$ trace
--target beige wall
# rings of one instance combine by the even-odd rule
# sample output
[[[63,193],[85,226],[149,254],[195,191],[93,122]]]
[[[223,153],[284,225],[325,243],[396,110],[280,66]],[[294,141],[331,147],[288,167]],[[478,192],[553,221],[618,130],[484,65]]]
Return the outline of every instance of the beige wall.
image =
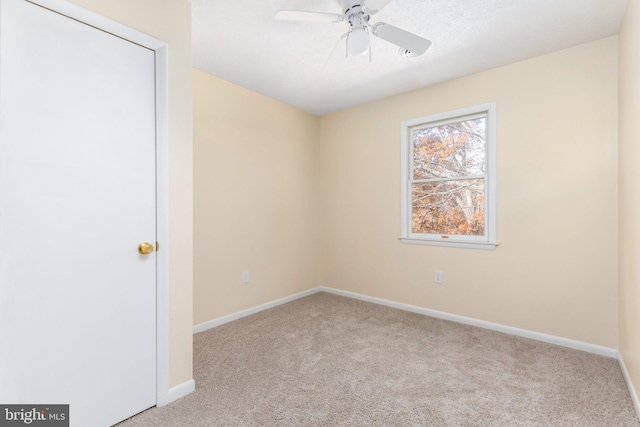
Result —
[[[170,266],[170,291],[169,382],[171,387],[192,379],[192,321],[193,247],[192,142],[191,86],[191,0],[71,0],[76,4],[168,43],[169,57],[169,177]]]
[[[324,247],[327,286],[613,348],[617,348],[617,37],[606,39],[324,116],[321,120],[321,163]],[[492,101],[497,101],[497,230],[499,247],[494,251],[409,245],[399,243],[400,225],[400,121]],[[433,270],[443,270],[444,285],[433,285]]]
[[[619,170],[619,219],[620,223],[619,236],[619,349],[637,392],[640,392],[640,235],[640,168],[637,161],[640,156],[640,0],[630,0],[624,23],[619,36],[620,46],[620,70],[619,93],[620,131],[619,148],[620,153]]]
[[[199,71],[193,70],[195,213],[194,246],[195,250],[194,325],[318,286],[320,281],[321,254],[319,204],[319,119],[315,116]],[[242,270],[250,271],[250,283],[241,284]]]

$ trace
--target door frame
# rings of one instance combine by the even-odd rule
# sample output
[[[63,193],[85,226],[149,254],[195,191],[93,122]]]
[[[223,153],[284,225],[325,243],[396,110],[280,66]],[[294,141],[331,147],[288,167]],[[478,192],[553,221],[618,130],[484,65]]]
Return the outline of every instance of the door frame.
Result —
[[[169,138],[168,121],[168,47],[166,43],[74,4],[64,0],[23,0],[65,16],[146,48],[155,52],[155,98],[156,120],[156,237],[161,246],[156,254],[156,406],[164,406],[170,402],[169,385],[169,270],[169,226],[168,191],[169,187],[168,172],[168,144]],[[0,0],[0,14],[2,9]]]

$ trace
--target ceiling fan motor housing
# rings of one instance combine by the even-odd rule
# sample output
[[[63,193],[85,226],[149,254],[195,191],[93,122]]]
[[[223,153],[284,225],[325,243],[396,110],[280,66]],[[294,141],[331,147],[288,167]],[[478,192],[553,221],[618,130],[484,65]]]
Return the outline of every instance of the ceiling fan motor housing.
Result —
[[[353,14],[360,12],[364,13],[363,6],[364,0],[339,0],[341,9],[343,13],[348,17]]]
[[[366,30],[369,17],[366,13],[363,6],[365,0],[340,0],[340,5],[342,8],[344,14],[351,27],[350,30],[362,28]]]

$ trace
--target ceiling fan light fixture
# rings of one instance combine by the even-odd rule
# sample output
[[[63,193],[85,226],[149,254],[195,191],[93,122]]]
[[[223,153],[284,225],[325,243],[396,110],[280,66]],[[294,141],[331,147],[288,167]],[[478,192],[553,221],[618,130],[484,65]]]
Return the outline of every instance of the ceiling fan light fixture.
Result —
[[[370,35],[366,28],[362,27],[358,28],[355,28],[349,33],[347,42],[347,46],[348,52],[350,56],[361,56],[365,54],[368,50],[370,46],[371,42]]]

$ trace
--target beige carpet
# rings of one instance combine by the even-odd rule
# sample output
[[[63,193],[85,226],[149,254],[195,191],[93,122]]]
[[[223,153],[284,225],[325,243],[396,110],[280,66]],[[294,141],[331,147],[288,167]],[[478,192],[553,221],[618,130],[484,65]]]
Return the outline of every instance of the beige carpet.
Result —
[[[124,422],[120,426],[475,426],[579,426],[618,427],[639,425],[621,372],[616,360],[499,333],[440,320],[324,293],[320,293],[195,335],[194,346],[196,392],[164,408],[153,408]]]

